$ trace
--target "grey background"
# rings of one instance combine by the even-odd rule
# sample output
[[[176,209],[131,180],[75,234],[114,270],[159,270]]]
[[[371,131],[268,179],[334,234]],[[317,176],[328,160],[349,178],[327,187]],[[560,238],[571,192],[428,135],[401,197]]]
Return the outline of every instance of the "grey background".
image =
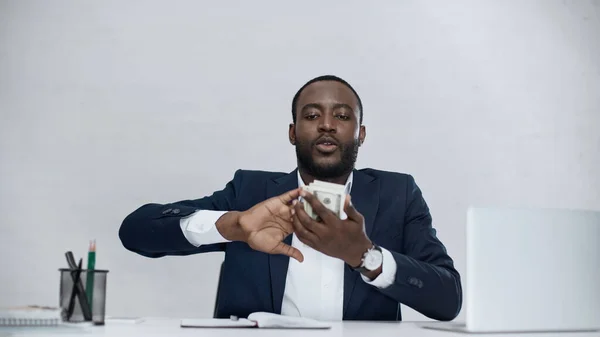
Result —
[[[107,311],[109,315],[170,316],[211,316],[221,253],[157,259],[143,258],[125,250],[116,236],[122,219],[141,204],[201,197],[223,187],[237,168],[291,171],[295,166],[295,153],[286,139],[292,96],[307,79],[323,74],[337,74],[353,84],[364,102],[367,139],[360,152],[358,166],[413,173],[431,208],[436,228],[461,272],[465,271],[465,222],[467,205],[489,205],[600,209],[600,9],[598,1],[329,1],[282,2],[276,1],[32,1],[3,0],[0,9],[0,305],[57,304],[59,269],[65,266],[64,251],[73,250],[77,257],[85,256],[89,239],[98,240],[97,268],[109,269]],[[405,320],[421,320],[425,317],[405,308]]]

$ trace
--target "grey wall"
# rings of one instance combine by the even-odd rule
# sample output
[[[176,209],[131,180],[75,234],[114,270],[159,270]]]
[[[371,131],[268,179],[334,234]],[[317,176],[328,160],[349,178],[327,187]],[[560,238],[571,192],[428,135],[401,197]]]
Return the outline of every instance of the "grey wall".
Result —
[[[432,210],[435,225],[461,273],[465,266],[465,212],[468,205],[505,205],[600,209],[600,9],[598,1],[381,1],[375,5],[362,1],[326,2],[237,1],[223,2],[177,1],[0,1],[0,305],[57,304],[58,268],[65,266],[64,251],[73,250],[78,257],[85,255],[89,238],[98,240],[97,268],[109,268],[108,315],[171,316],[211,316],[221,253],[150,260],[124,250],[116,235],[123,217],[143,203],[198,198],[224,186],[237,168],[291,171],[295,164],[294,150],[286,140],[292,95],[307,79],[329,72],[343,77],[355,86],[364,101],[367,138],[360,152],[358,166],[413,173]],[[424,317],[405,309],[405,319],[418,320]]]

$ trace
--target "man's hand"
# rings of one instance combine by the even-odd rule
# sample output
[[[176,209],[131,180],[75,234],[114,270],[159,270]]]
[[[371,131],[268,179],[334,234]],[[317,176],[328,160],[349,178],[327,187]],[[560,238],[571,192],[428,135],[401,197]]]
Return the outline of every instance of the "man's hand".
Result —
[[[364,218],[352,205],[348,194],[344,204],[344,210],[348,217],[346,220],[339,219],[337,215],[322,204],[315,196],[310,193],[302,190],[299,194],[311,205],[313,209],[318,215],[321,221],[315,221],[305,212],[301,202],[294,202],[295,213],[293,216],[293,223],[294,231],[299,240],[312,248],[325,254],[342,260],[352,267],[357,267],[361,264],[362,256],[368,249],[372,247],[372,243],[367,236],[364,229]]]
[[[298,188],[272,198],[266,200],[243,212],[229,212],[222,216],[216,224],[218,230],[227,240],[247,242],[249,246],[255,250],[271,254],[283,254],[302,262],[304,257],[299,250],[282,242],[286,237],[293,232],[292,217],[294,213],[292,202],[299,197],[300,189]]]

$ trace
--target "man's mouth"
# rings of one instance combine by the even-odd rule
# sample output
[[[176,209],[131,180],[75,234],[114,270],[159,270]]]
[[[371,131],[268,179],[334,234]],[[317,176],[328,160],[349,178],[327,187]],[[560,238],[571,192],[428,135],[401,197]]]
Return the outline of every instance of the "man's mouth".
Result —
[[[338,144],[336,140],[330,137],[321,137],[316,143],[316,147],[319,152],[326,153],[331,153],[337,150],[338,146]]]

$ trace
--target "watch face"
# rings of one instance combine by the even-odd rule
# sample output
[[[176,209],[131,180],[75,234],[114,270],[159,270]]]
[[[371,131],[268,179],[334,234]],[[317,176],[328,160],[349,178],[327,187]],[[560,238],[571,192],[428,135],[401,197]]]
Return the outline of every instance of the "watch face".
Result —
[[[382,254],[380,251],[376,250],[371,250],[366,256],[364,262],[364,266],[369,270],[374,270],[380,267],[382,263]]]

